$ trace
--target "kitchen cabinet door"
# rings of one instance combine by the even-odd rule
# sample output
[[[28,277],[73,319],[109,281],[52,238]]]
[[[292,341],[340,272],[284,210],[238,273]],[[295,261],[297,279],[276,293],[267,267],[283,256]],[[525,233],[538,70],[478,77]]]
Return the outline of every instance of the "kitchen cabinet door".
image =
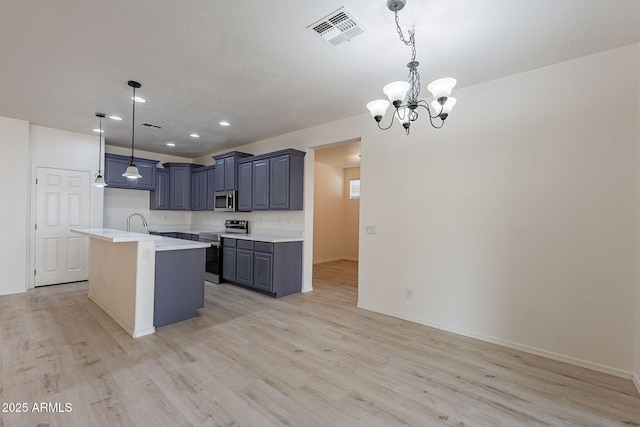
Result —
[[[271,209],[280,210],[284,210],[289,209],[290,205],[289,195],[290,175],[290,156],[286,155],[271,159],[270,187],[272,191],[270,197],[270,205]]]
[[[277,156],[271,158],[270,168],[269,197],[269,209],[274,210],[302,210],[303,206],[304,161],[304,153],[294,150],[287,150],[291,153]]]
[[[136,165],[141,176],[142,177],[136,180],[131,180],[131,188],[135,189],[144,190],[155,190],[156,178],[157,161],[150,160],[136,159],[138,160],[133,159]]]
[[[224,246],[222,253],[222,278],[227,281],[234,282],[236,281],[236,248],[232,247]]]
[[[191,176],[191,180],[190,189],[191,187],[190,204],[191,202],[190,210],[195,211],[200,210],[200,201],[198,198],[199,186],[199,182],[198,177],[199,173],[193,172]]]
[[[156,182],[155,189],[150,192],[150,210],[169,210],[169,170],[159,168],[156,172]]]
[[[237,174],[236,163],[236,158],[232,156],[233,157],[228,157],[224,159],[224,191],[232,190],[236,190],[236,178]]]
[[[215,191],[224,191],[225,187],[225,163],[224,159],[216,159],[215,176]]]
[[[206,210],[214,210],[215,204],[215,200],[214,196],[215,190],[215,179],[216,175],[215,168],[208,168],[207,172],[206,201]]]
[[[238,211],[252,211],[252,162],[247,162],[238,164],[238,203],[237,207]]]
[[[255,251],[254,254],[254,278],[253,284],[255,288],[269,292],[273,291],[273,253],[259,252]]]
[[[109,154],[105,154],[105,181],[108,187],[117,188],[130,188],[130,184],[128,179],[122,175],[125,171],[129,163],[129,159],[122,156],[116,156]]]
[[[207,189],[208,181],[207,176],[207,172],[208,171],[204,170],[197,173],[197,180],[198,182],[196,192],[196,197],[198,201],[198,209],[203,211],[207,209]]]
[[[199,211],[206,210],[207,206],[207,169],[202,171],[196,171],[192,172],[191,179],[191,211]]]
[[[253,167],[252,194],[252,210],[268,210],[270,207],[270,166],[271,162],[269,158],[252,162]]]
[[[165,163],[164,166],[169,169],[170,179],[170,210],[191,210],[191,191],[192,169],[200,165],[196,165],[187,163]]]
[[[253,286],[253,250],[247,249],[242,249],[238,248],[236,254],[236,282],[243,285],[248,286]]]

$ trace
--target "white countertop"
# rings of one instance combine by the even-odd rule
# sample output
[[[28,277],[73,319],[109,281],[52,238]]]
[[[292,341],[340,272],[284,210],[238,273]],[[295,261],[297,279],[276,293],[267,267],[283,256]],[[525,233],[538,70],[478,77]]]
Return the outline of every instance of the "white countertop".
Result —
[[[156,251],[164,251],[190,249],[205,248],[211,245],[209,243],[165,237],[155,235],[112,229],[73,229],[72,231],[77,233],[86,235],[91,237],[116,243],[126,242],[147,241],[151,240],[156,242]]]
[[[301,233],[281,234],[271,234],[267,232],[256,232],[254,233],[245,234],[225,233],[221,234],[221,238],[231,238],[243,240],[259,241],[263,242],[276,243],[286,242],[303,241],[304,239]]]
[[[221,237],[241,239],[245,240],[260,241],[272,243],[300,241],[304,241],[303,232],[284,230],[259,230],[246,234],[225,233],[225,228],[218,226],[194,225],[148,225],[148,231],[157,233],[174,232],[196,234],[206,232],[219,233]]]
[[[210,246],[210,243],[195,241],[173,238],[165,237],[161,237],[161,240],[156,241],[156,252],[163,251],[190,249],[206,248]]]
[[[98,228],[91,229],[73,229],[72,232],[74,232],[103,240],[110,241],[115,243],[122,242],[130,242],[152,240],[159,240],[163,237],[144,233],[130,232],[122,230]]]
[[[180,225],[149,225],[147,228],[149,232],[163,233],[174,232],[197,234],[204,232],[209,232],[220,233],[224,232],[225,228],[224,227],[216,226]]]

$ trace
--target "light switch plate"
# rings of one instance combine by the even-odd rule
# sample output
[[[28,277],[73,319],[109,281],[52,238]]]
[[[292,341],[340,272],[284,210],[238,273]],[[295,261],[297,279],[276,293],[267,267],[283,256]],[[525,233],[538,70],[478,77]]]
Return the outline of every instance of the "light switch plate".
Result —
[[[366,233],[369,234],[377,234],[377,226],[375,225],[367,225],[366,228]]]

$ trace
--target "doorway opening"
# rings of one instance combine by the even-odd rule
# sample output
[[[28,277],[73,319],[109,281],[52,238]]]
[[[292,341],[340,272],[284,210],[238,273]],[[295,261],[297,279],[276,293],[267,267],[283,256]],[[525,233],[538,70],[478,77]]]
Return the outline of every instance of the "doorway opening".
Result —
[[[314,283],[324,283],[328,290],[338,287],[358,287],[360,188],[360,155],[361,143],[359,139],[315,148],[314,173],[313,256],[313,273]]]

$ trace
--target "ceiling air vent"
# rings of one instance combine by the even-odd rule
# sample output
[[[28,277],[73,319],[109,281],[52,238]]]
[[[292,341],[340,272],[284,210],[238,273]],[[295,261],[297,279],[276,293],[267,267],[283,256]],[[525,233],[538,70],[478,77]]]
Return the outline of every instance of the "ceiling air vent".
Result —
[[[324,41],[332,46],[336,46],[342,43],[350,41],[354,37],[365,32],[367,30],[346,8],[342,7],[341,8],[321,19],[315,22],[307,27],[322,37]]]
[[[151,130],[158,130],[162,128],[161,126],[155,125],[148,123],[142,123],[140,126],[140,127]]]

